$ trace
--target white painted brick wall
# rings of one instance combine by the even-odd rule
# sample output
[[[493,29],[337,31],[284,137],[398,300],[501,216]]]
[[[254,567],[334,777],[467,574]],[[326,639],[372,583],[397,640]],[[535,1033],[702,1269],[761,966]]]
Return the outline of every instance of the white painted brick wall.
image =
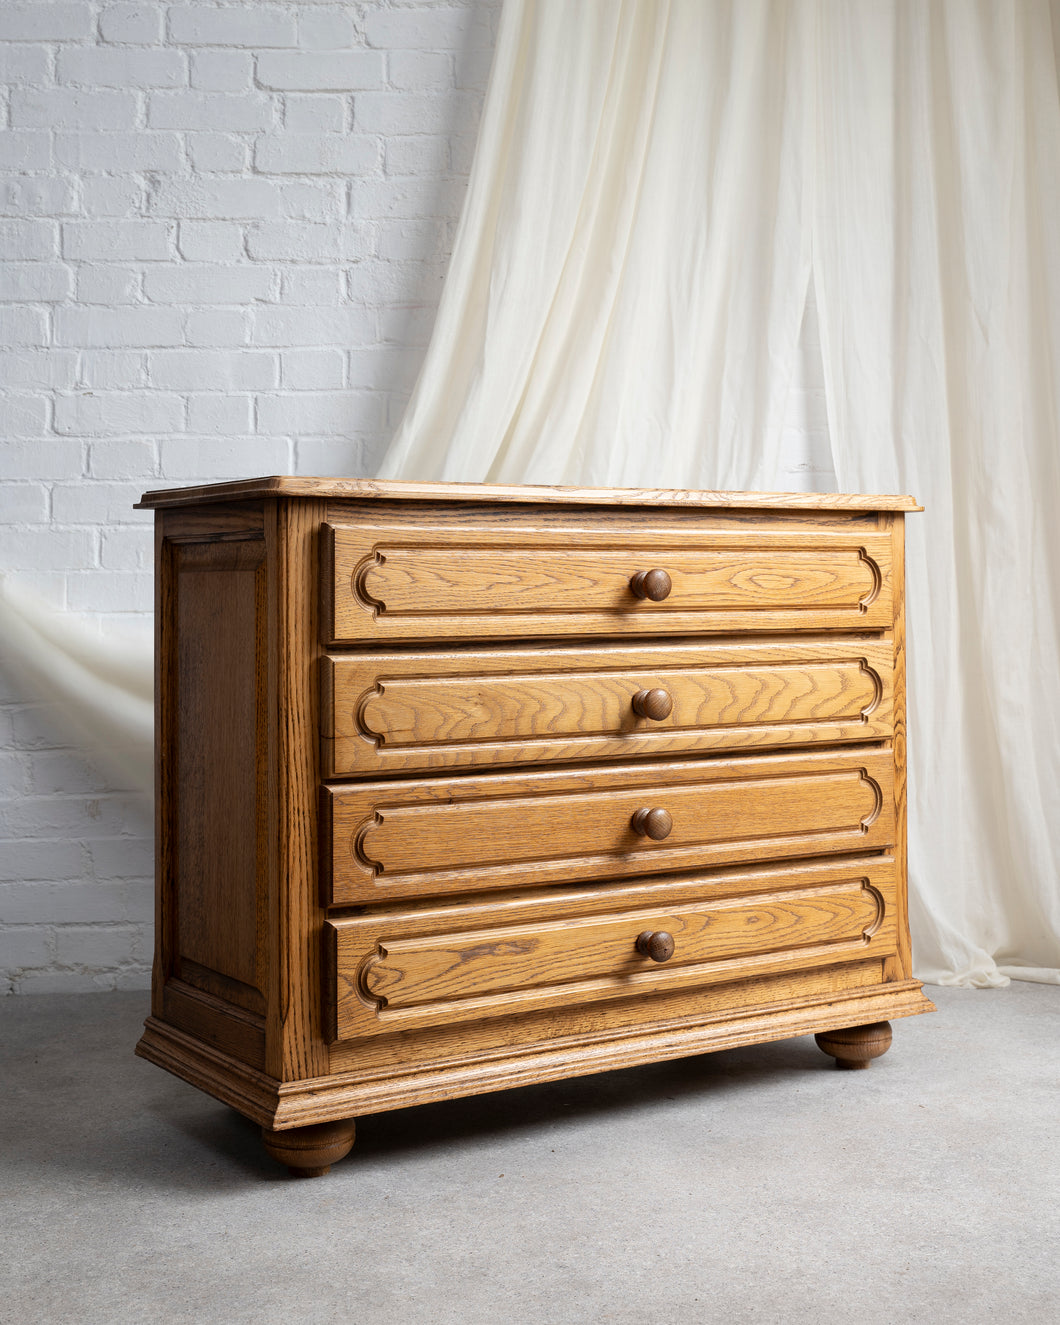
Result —
[[[370,474],[412,386],[433,316],[466,180],[499,12],[499,0],[374,0],[370,3],[241,3],[0,0],[0,569],[60,608],[88,615],[106,631],[145,629],[151,600],[150,518],[131,507],[145,488],[265,473]],[[141,800],[79,757],[55,718],[0,673],[0,992],[145,987],[151,958],[151,815]]]
[[[366,0],[360,3],[208,3],[0,0],[0,370],[0,568],[56,606],[92,617],[103,631],[146,628],[151,600],[150,520],[131,506],[145,488],[269,473],[370,474],[412,388],[431,326],[466,182],[499,11],[499,0]],[[52,713],[28,700],[0,670],[0,992],[146,987],[151,953],[151,820],[144,802],[78,756]],[[812,308],[783,444],[792,487],[829,487],[820,359]]]

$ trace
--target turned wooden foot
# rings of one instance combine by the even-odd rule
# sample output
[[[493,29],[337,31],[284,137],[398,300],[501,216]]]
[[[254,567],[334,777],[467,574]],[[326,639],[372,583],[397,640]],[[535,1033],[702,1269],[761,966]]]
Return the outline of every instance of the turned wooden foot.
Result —
[[[821,1050],[835,1059],[837,1068],[854,1069],[868,1068],[871,1060],[884,1054],[891,1045],[892,1033],[890,1023],[883,1021],[867,1025],[819,1033],[815,1037],[816,1043]]]
[[[355,1142],[355,1120],[339,1120],[282,1130],[262,1129],[262,1139],[266,1150],[273,1158],[286,1165],[290,1174],[296,1177],[315,1177],[327,1175],[331,1165],[346,1156]]]

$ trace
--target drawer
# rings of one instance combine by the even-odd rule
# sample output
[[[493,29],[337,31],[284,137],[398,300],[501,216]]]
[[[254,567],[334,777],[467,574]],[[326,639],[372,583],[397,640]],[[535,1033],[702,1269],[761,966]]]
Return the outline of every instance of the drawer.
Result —
[[[501,903],[454,906],[335,919],[327,924],[330,989],[328,1015],[331,1039],[348,1039],[624,998],[648,998],[665,992],[886,956],[894,951],[896,902],[893,861],[880,857],[731,875],[704,876],[620,887],[606,893],[555,891]],[[640,935],[654,935],[657,961],[637,947]]]
[[[628,768],[607,768],[326,786],[323,790],[322,824],[331,904],[351,904],[377,900],[675,871],[754,859],[775,859],[883,849],[895,842],[892,752],[858,748],[850,751],[651,764]]]
[[[809,643],[796,640],[739,647],[711,644],[488,651],[331,655],[323,660],[321,709],[324,777],[459,766],[611,759],[714,750],[885,739],[892,735],[893,646],[889,643],[850,639]],[[644,701],[648,691],[665,691]]]
[[[891,536],[859,527],[776,531],[759,528],[650,533],[638,525],[623,529],[623,515],[617,511],[607,530],[572,527],[550,537],[520,527],[424,528],[329,524],[325,526],[325,634],[333,645],[366,642],[587,635],[621,636],[699,634],[704,632],[881,629],[893,624]],[[637,577],[663,572],[645,583]]]

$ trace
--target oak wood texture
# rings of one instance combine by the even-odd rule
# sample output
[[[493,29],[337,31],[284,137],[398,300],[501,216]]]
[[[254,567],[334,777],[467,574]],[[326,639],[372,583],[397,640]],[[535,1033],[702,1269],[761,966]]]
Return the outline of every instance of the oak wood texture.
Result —
[[[269,1069],[284,1081],[325,1072],[327,1057],[323,1039],[323,1012],[319,995],[322,979],[320,932],[324,917],[317,880],[319,852],[318,828],[319,760],[314,734],[319,728],[318,691],[314,683],[321,655],[319,609],[319,529],[324,507],[313,501],[277,504],[270,508],[275,530],[275,629],[272,637],[275,702],[274,743],[269,770],[274,790],[275,862],[271,873],[273,961],[276,974],[270,1011]]]
[[[615,513],[608,528],[534,528],[484,522],[461,539],[457,531],[425,521],[417,532],[402,526],[328,524],[325,545],[332,580],[329,613],[331,641],[336,644],[431,639],[476,639],[578,635],[666,635],[739,630],[861,630],[892,625],[891,539],[877,532],[808,529],[782,532],[761,528],[690,532],[669,546]],[[672,588],[661,602],[638,596],[630,586],[648,553],[667,565]]]
[[[331,1165],[347,1155],[354,1144],[356,1128],[353,1120],[342,1119],[283,1130],[262,1128],[262,1140],[267,1152],[279,1162],[286,1165],[290,1174],[296,1177],[317,1177],[326,1175],[330,1170]]]
[[[330,653],[324,657],[321,679],[322,758],[325,777],[430,769],[628,757],[757,747],[865,742],[889,738],[893,731],[892,644],[858,637],[807,641],[798,637],[749,645],[715,643],[508,649]],[[662,690],[671,699],[670,711],[651,718],[636,711],[637,695]]]
[[[336,919],[328,923],[335,1003],[332,1037],[347,1039],[554,1007],[561,1007],[722,983],[752,971],[772,974],[888,956],[895,945],[894,878],[892,860],[882,857],[736,875],[681,878],[668,885],[642,883],[599,891],[532,893],[520,900],[403,910]],[[646,959],[636,948],[643,932],[662,931],[673,937],[665,970]]]
[[[616,1018],[612,1005],[600,1022],[611,1029],[582,1031],[561,1039],[543,1036],[479,1053],[465,1051],[448,1056],[442,1051],[413,1055],[406,1043],[381,1042],[391,1061],[373,1069],[363,1065],[369,1057],[360,1041],[333,1055],[330,1075],[283,1085],[151,1017],[136,1052],[242,1112],[254,1121],[280,1130],[332,1119],[351,1118],[427,1102],[476,1094],[813,1033],[815,1027],[840,1028],[876,1016],[902,1017],[934,1010],[915,980],[882,986],[876,981],[846,988],[826,971],[792,978],[790,988],[810,991],[789,998],[786,986],[756,979],[731,985],[722,1011],[701,1012],[702,998],[696,996],[681,1015],[668,1021],[658,1012],[649,1022]],[[775,1002],[758,996],[775,992]]]
[[[158,921],[151,1015],[137,1051],[244,1112],[263,1127],[270,1151],[295,1170],[320,1172],[352,1143],[354,1114],[814,1031],[831,1034],[931,1009],[910,976],[904,850],[904,661],[902,516],[912,499],[547,489],[268,479],[144,497],[156,510],[158,565]]]
[[[732,1024],[732,1018],[752,1016],[757,1029],[765,1018],[803,1016],[804,1024],[790,1035],[882,1017],[880,960],[769,975],[755,971],[715,985],[655,992],[647,1020],[642,997],[555,1008],[514,1018],[501,1017],[333,1043],[328,1076],[283,1083],[198,1036],[151,1017],[136,1052],[224,1101],[258,1124],[280,1129],[394,1107],[423,1085],[436,1081],[469,1082],[475,1094],[532,1079],[532,1072],[546,1061],[541,1052],[559,1049],[558,1062],[580,1065],[579,1074],[639,1062],[655,1032],[677,1035],[677,1043],[691,1043],[694,1032],[707,1038],[703,1050],[748,1042]],[[886,989],[887,1015],[893,1017],[928,1010],[915,981]],[[332,1107],[338,1097],[333,1086],[345,1096],[355,1086],[362,1104],[375,1099],[376,1105],[343,1111]],[[501,1074],[497,1085],[487,1084],[491,1071]],[[632,1052],[626,1040],[632,1035],[639,1041]]]
[[[819,493],[776,493],[648,489],[582,488],[546,485],[524,486],[454,483],[433,483],[292,476],[271,476],[200,486],[146,492],[135,508],[144,509],[206,504],[269,497],[374,500],[398,500],[404,503],[440,502],[478,504],[499,502],[539,506],[548,504],[651,507],[734,508],[761,510],[916,511],[922,509],[911,496]]]
[[[255,746],[266,734],[264,675],[256,664],[264,633],[265,543],[259,536],[249,541],[175,545],[178,739],[176,815],[176,857],[182,872],[177,928],[180,966],[191,983],[208,983],[211,972],[224,982],[230,998],[263,1014],[264,894],[259,885],[265,791]],[[209,648],[201,647],[223,619],[226,627]]]
[[[819,1048],[834,1058],[836,1067],[844,1069],[864,1069],[869,1067],[871,1060],[883,1055],[890,1047],[892,1042],[892,1029],[888,1021],[881,1021],[872,1024],[833,1030],[816,1034],[815,1040]]]
[[[156,693],[156,746],[158,758],[156,916],[153,1010],[244,1056],[247,1062],[262,1062],[268,978],[266,857],[268,813],[264,745],[268,738],[267,683],[263,661],[267,636],[267,554],[263,508],[249,504],[239,509],[216,507],[206,525],[192,512],[168,512],[159,518],[157,534],[156,645],[159,660]]]
[[[330,904],[345,905],[397,898],[557,883],[586,878],[614,879],[655,871],[672,871],[766,858],[786,858],[887,848],[893,844],[894,818],[891,757],[887,750],[848,750],[559,772],[540,772],[333,785],[324,788],[324,830],[330,846]],[[672,819],[672,832],[661,842],[636,833],[631,821],[638,809],[664,808]]]
[[[895,620],[892,635],[894,654],[894,697],[893,714],[894,734],[891,746],[895,770],[896,841],[894,851],[898,868],[899,907],[904,915],[908,910],[907,829],[907,738],[906,703],[906,656],[904,519],[880,515],[881,526],[888,529],[892,538],[892,559],[896,577]],[[888,969],[888,977],[896,980],[909,979],[913,977],[910,933],[907,924],[899,933],[896,957]]]

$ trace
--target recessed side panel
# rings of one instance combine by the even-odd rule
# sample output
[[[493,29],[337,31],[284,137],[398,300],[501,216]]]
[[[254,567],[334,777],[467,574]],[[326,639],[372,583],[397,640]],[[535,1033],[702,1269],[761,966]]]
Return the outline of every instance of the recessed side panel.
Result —
[[[258,1016],[265,1012],[265,941],[266,761],[263,754],[267,737],[265,543],[260,535],[215,542],[174,542],[168,549],[174,653],[171,668],[169,778],[171,806],[173,897],[171,976],[208,997]]]

